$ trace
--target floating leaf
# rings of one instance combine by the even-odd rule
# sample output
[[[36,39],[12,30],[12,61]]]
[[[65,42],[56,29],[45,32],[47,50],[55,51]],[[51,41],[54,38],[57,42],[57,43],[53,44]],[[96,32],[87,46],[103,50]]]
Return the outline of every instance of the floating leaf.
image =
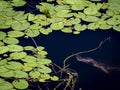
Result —
[[[11,58],[16,60],[24,58],[27,54],[24,52],[15,52],[10,54],[10,58]]]
[[[73,31],[73,34],[80,34],[80,31]]]
[[[60,79],[56,76],[53,76],[49,78],[53,81],[58,81]]]
[[[22,65],[23,66],[21,63],[13,61],[9,61],[11,62],[6,62],[8,63],[4,66],[9,69],[15,70],[20,69],[18,70],[22,69]]]
[[[51,62],[51,60],[49,59],[40,58],[40,60],[38,57],[37,62],[38,60],[37,64],[38,62],[38,66],[46,64],[50,64]]]
[[[24,30],[28,28],[30,24],[26,21],[20,21],[22,22],[15,21],[13,22],[11,27],[15,30]]]
[[[40,74],[38,71],[31,71],[29,74],[31,77],[32,78],[34,79],[39,78]]]
[[[0,54],[3,54],[9,51],[9,48],[6,46],[0,46]]]
[[[0,83],[0,89],[3,90],[12,90],[13,88],[12,84],[9,82],[5,81],[2,83]]]
[[[26,66],[30,67],[34,68],[32,67],[37,67],[38,64],[35,62],[28,62],[23,64]]]
[[[25,63],[25,64],[22,68],[23,71],[31,71],[33,68],[34,67],[28,66],[29,65]]]
[[[5,66],[0,66],[0,73],[8,72],[10,70],[6,68],[5,67]]]
[[[17,7],[22,6],[26,4],[26,1],[22,0],[12,0],[12,5]]]
[[[72,32],[71,28],[63,28],[61,31],[65,33],[71,33]]]
[[[75,23],[74,29],[77,31],[82,31],[86,30],[87,26],[86,25],[76,24]]]
[[[0,42],[0,46],[4,46],[4,44],[1,40]]]
[[[45,51],[39,51],[38,54],[40,57],[45,57],[48,53]]]
[[[1,31],[0,32],[0,40],[2,40],[6,37],[6,33]]]
[[[39,51],[41,51],[45,49],[43,46],[38,46],[37,49]]]
[[[114,30],[120,32],[120,25],[118,26],[114,25],[113,28]]]
[[[3,77],[8,78],[12,78],[14,75],[13,71],[6,71],[8,72],[4,72],[0,73],[0,76]]]
[[[40,33],[37,29],[28,29],[26,33],[27,36],[34,37],[38,36]]]
[[[17,31],[9,31],[8,34],[9,37],[21,37],[25,34],[23,32]]]
[[[0,79],[0,84],[5,82],[5,80],[1,78]]]
[[[24,50],[30,50],[30,51],[34,50],[34,47],[32,46],[26,46],[25,45]]]
[[[51,73],[52,70],[48,67],[44,65],[40,65],[39,67],[41,68],[36,69],[41,73]]]
[[[63,28],[64,27],[63,22],[59,22],[57,23],[52,23],[50,26],[51,29],[55,30],[59,30]]]
[[[22,61],[27,62],[36,62],[36,58],[34,56],[30,56],[29,55],[25,56],[22,60]]]
[[[28,83],[26,80],[22,79],[18,80],[14,80],[12,83],[15,88],[20,89],[27,89],[29,84]]]
[[[27,14],[24,14],[24,11],[20,11],[16,12],[16,14],[12,17],[16,20],[18,20],[18,21],[27,19]]]
[[[71,18],[69,19],[72,24],[78,24],[82,21],[78,18]]]
[[[108,23],[103,22],[105,23],[103,23],[98,27],[103,30],[109,29],[113,26],[106,24]]]
[[[26,72],[18,70],[17,70],[15,71],[14,72],[14,77],[17,78],[27,78],[28,76],[28,74]]]
[[[18,44],[19,42],[19,40],[15,38],[10,37],[6,37],[8,38],[3,39],[3,42],[7,44]]]
[[[5,65],[7,62],[6,58],[5,60],[0,60],[0,66]]]
[[[89,31],[90,30],[94,30],[98,28],[100,26],[95,23],[90,23],[88,26]]]
[[[95,22],[99,20],[99,18],[95,16],[88,16],[90,15],[86,16],[85,18],[81,18],[85,21],[90,22]]]
[[[41,74],[40,77],[40,79],[44,79],[45,80],[50,79],[50,75],[45,73],[46,74]]]
[[[9,48],[9,51],[12,52],[16,52],[23,51],[23,47],[19,45],[7,45],[7,48]]]

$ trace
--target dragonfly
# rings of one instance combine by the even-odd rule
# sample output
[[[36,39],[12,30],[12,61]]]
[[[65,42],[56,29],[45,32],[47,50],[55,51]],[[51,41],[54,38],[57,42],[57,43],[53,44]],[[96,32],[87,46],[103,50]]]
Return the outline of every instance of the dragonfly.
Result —
[[[89,64],[99,69],[108,74],[111,70],[119,70],[120,72],[120,67],[112,67],[105,64],[101,62],[95,61],[94,59],[90,58],[84,58],[78,55],[77,54],[76,58],[78,61],[83,62],[87,64]]]

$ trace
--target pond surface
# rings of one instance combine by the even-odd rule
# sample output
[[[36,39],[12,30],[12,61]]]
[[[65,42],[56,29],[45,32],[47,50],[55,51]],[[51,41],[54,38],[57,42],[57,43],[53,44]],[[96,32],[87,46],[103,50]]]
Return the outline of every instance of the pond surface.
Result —
[[[47,57],[49,58],[55,63],[61,66],[63,65],[63,60],[68,56],[77,52],[89,50],[97,47],[101,41],[105,40],[106,38],[111,37],[111,39],[107,41],[97,50],[89,53],[81,54],[82,57],[88,57],[92,58],[97,61],[101,62],[114,67],[119,67],[120,65],[120,38],[120,33],[117,32],[112,30],[102,31],[99,30],[95,31],[90,31],[86,30],[86,31],[80,33],[80,35],[66,34],[59,31],[54,31],[50,34],[46,36],[41,34],[39,37],[35,38],[35,40],[37,43],[37,44],[45,47],[45,49],[48,53]],[[120,72],[118,71],[111,71],[110,74],[107,74],[100,70],[88,64],[77,61],[75,57],[73,57],[66,63],[70,64],[70,68],[75,70],[78,72],[79,76],[78,80],[76,84],[76,90],[78,90],[78,88],[82,87],[83,90],[119,90],[120,88]],[[33,46],[34,44],[31,39],[31,42],[29,41],[23,44],[30,44],[30,42]]]

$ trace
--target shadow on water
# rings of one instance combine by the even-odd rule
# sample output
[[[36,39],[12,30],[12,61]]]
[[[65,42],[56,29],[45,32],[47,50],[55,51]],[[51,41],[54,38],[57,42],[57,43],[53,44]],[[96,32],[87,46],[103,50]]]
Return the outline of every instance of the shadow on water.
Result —
[[[120,54],[119,56],[120,50],[120,42],[119,44],[120,33],[116,32],[112,30],[104,31],[100,31],[98,30],[94,32],[92,31],[87,31],[87,30],[83,32],[82,31],[80,35],[67,34],[57,31],[55,31],[50,34],[46,36],[44,35],[40,35],[39,37],[35,38],[35,42],[36,41],[38,45],[44,46],[46,50],[48,53],[47,57],[49,58],[55,63],[61,66],[63,65],[63,60],[68,56],[74,53],[91,49],[97,47],[101,41],[105,40],[106,38],[111,37],[111,40],[103,44],[99,49],[95,51],[90,53],[83,54],[80,56],[86,57],[90,57],[95,59],[93,60],[97,60],[104,63],[112,66],[119,67],[120,65]],[[113,71],[109,74],[106,74],[100,70],[89,65],[81,62],[79,62],[73,57],[66,63],[69,63],[71,68],[75,70],[79,73],[79,77],[76,86],[76,90],[80,90],[78,88],[82,87],[82,90],[119,90],[120,88],[120,72],[118,71]],[[34,45],[34,44],[31,39],[31,44]],[[28,45],[27,41],[26,43],[22,43],[25,45],[27,44]]]

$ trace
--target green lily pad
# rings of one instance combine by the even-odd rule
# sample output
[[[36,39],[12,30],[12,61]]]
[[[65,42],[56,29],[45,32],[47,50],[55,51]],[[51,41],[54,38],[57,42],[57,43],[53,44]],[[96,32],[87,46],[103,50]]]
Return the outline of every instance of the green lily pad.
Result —
[[[72,33],[72,29],[70,28],[63,28],[61,31],[65,33]]]
[[[40,72],[36,71],[31,71],[29,74],[31,77],[32,78],[34,79],[39,78],[40,74]]]
[[[77,34],[76,35],[81,33],[79,32],[81,31],[73,31],[73,34]]]
[[[41,51],[45,49],[43,46],[38,46],[37,49],[39,51]]]
[[[21,31],[22,30],[26,30],[29,26],[30,25],[27,21],[23,20],[25,21],[17,22],[19,21],[14,21],[11,26],[12,28],[12,29]]]
[[[41,65],[50,64],[52,61],[49,59],[39,58],[37,59],[38,63],[37,61],[39,67]]]
[[[9,51],[9,48],[6,46],[0,46],[0,54],[3,54]]]
[[[0,83],[0,89],[3,90],[12,90],[13,88],[12,84],[9,82],[5,81],[2,83]]]
[[[26,1],[22,0],[12,0],[12,5],[17,7],[22,6],[26,4]]]
[[[74,29],[77,31],[83,31],[87,29],[87,25],[75,24]]]
[[[22,65],[23,66],[21,63],[13,61],[9,61],[11,62],[6,62],[8,63],[4,66],[8,69],[16,70],[20,69],[18,70],[22,69]]]
[[[90,22],[95,22],[99,20],[99,18],[95,16],[88,16],[90,15],[86,16],[85,18],[81,18],[85,21]]]
[[[7,45],[7,48],[9,48],[9,51],[12,52],[16,52],[23,51],[23,47],[19,45]]]
[[[12,78],[14,75],[13,71],[6,71],[8,72],[4,72],[0,73],[0,76],[3,77],[8,78]]]
[[[4,44],[1,40],[0,42],[0,46],[4,46]]]
[[[0,66],[5,65],[7,62],[7,60],[0,60]]]
[[[26,71],[24,72],[30,71],[34,68],[25,63],[23,67],[22,66],[22,71]]]
[[[37,67],[38,64],[35,62],[28,62],[23,64],[26,66],[30,67],[34,68],[32,67]]]
[[[113,26],[106,24],[108,23],[103,22],[105,23],[102,23],[99,27],[100,29],[105,30],[109,29]]]
[[[7,44],[18,44],[19,42],[19,40],[15,38],[10,37],[6,37],[7,38],[3,39],[3,42]]]
[[[53,81],[58,81],[60,79],[56,76],[53,76],[49,78]]]
[[[59,22],[57,23],[52,23],[50,26],[51,29],[55,30],[59,30],[63,28],[64,27],[63,22]]]
[[[27,54],[25,53],[27,52],[15,52],[10,54],[10,58],[17,60],[24,58]]]
[[[8,72],[10,70],[8,69],[4,66],[0,66],[0,73]]]
[[[88,25],[88,29],[91,30],[95,30],[100,26],[95,23],[91,23]]]
[[[35,29],[28,29],[26,33],[27,36],[34,37],[38,36],[40,34],[39,30]]]
[[[0,79],[0,84],[5,82],[5,80],[1,78]]]
[[[40,65],[39,67],[41,68],[36,69],[41,73],[51,73],[52,71],[50,68],[44,65]]]
[[[35,48],[33,46],[26,46],[25,45],[24,50],[29,50],[31,51]]]
[[[21,80],[14,80],[12,83],[15,88],[20,89],[27,89],[29,85],[27,81],[23,79],[19,79]]]
[[[1,31],[0,32],[0,40],[2,40],[6,37],[6,33]]]
[[[36,62],[36,58],[34,56],[30,56],[29,55],[25,56],[22,60],[22,61],[27,62]]]
[[[15,71],[14,72],[14,77],[17,78],[27,78],[28,76],[28,74],[26,72],[18,70],[17,70]]]
[[[118,26],[114,25],[116,26],[113,26],[113,29],[116,31],[120,32],[120,25]]]
[[[50,79],[50,75],[47,73],[43,74],[41,74],[40,77],[40,79],[44,79],[45,80]]]
[[[23,32],[17,31],[9,31],[8,34],[9,37],[21,37],[25,34]]]

